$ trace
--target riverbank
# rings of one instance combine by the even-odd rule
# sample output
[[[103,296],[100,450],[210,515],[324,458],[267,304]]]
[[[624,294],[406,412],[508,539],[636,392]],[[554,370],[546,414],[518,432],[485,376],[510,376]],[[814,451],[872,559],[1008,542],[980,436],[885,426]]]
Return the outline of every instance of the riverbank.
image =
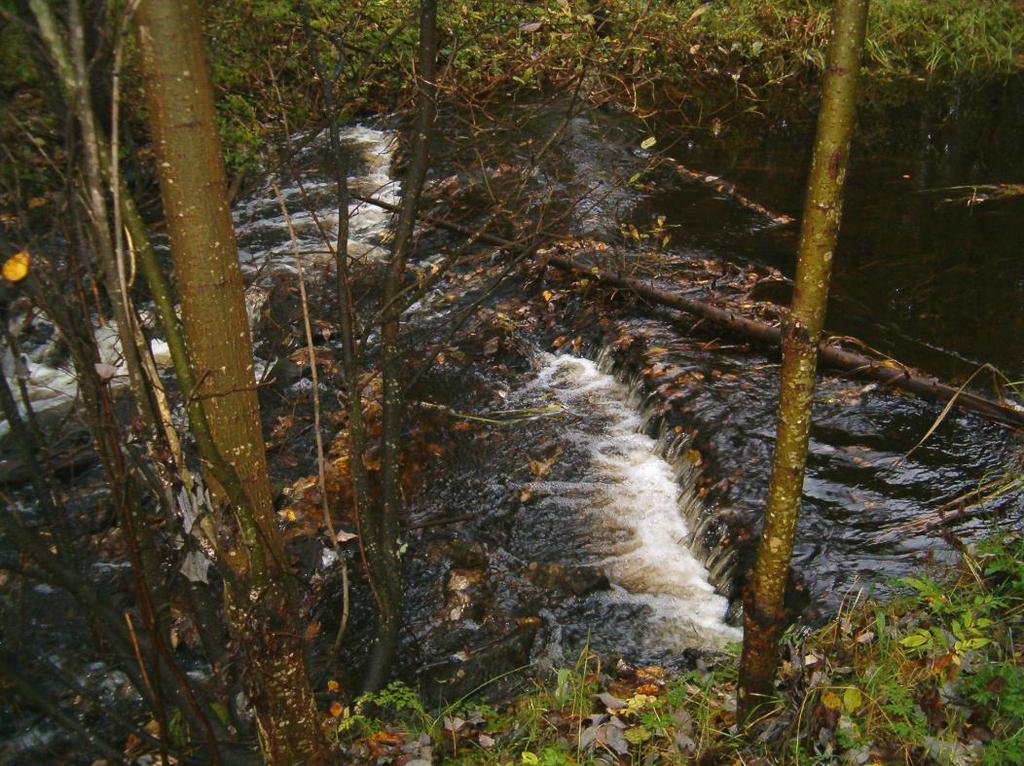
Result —
[[[442,709],[426,709],[410,689],[399,684],[346,706],[340,690],[329,682],[330,714],[324,724],[353,763],[371,763],[382,757],[404,763],[539,764],[550,766],[605,763],[798,764],[1024,764],[1024,639],[1024,543],[992,541],[963,548],[957,569],[900,580],[901,597],[882,603],[864,595],[849,598],[835,618],[818,629],[794,628],[786,636],[776,702],[746,738],[739,735],[734,723],[737,656],[731,653],[701,656],[680,668],[640,667],[584,652],[573,667],[528,670],[514,678],[497,677],[478,693]]]
[[[813,113],[829,35],[831,4],[828,0],[714,3],[691,0],[654,6],[635,0],[538,0],[526,3],[482,2],[444,5],[441,9],[442,100],[456,107],[482,109],[554,90],[575,91],[593,103],[625,109],[644,119],[659,118],[683,128],[718,135],[724,126],[800,121]],[[331,77],[341,121],[406,110],[414,85],[412,72],[417,33],[414,1],[348,3],[310,2],[308,16],[297,6],[271,1],[218,0],[203,7],[221,133],[228,165],[237,178],[254,176],[275,163],[288,136],[322,122],[323,94],[318,70]],[[877,0],[872,4],[861,101],[872,121],[885,125],[890,109],[928,93],[931,100],[959,97],[978,86],[1019,78],[1024,70],[1024,31],[1019,0],[987,0],[965,6],[956,1]],[[13,116],[0,131],[0,139],[9,149],[20,176],[0,180],[31,195],[48,171],[37,153],[55,156],[63,137],[49,110],[46,84],[24,28],[10,23],[0,32],[0,87]],[[125,145],[146,145],[141,89],[133,48],[128,46],[122,85]],[[128,162],[126,173],[135,184],[150,185]],[[97,72],[97,81],[109,79],[109,72]]]
[[[635,0],[538,0],[524,4],[487,1],[441,7],[442,99],[486,109],[526,95],[579,87],[579,94],[592,102],[624,108],[642,117],[666,116],[684,127],[716,133],[729,123],[801,118],[814,111],[830,28],[831,1],[709,3],[696,0],[653,5]],[[411,94],[415,38],[415,3],[408,0],[387,3],[311,4],[312,47],[306,36],[295,33],[305,23],[300,12],[273,2],[251,3],[223,0],[206,7],[214,77],[221,94],[218,104],[230,164],[242,169],[265,152],[268,131],[277,135],[308,123],[321,108],[321,92],[313,60],[330,70],[344,53],[336,97],[345,118],[401,110]],[[965,5],[955,0],[922,3],[911,0],[876,0],[871,8],[862,103],[882,110],[920,96],[923,89],[937,96],[1017,76],[1024,70],[1024,26],[1017,0],[991,0]]]

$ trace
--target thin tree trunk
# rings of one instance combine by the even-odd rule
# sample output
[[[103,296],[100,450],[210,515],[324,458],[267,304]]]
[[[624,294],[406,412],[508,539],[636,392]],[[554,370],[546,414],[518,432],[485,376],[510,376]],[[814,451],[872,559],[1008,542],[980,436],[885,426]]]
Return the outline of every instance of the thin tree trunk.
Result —
[[[69,1],[66,36],[50,4],[36,0],[28,0],[61,90],[81,138],[80,157],[84,187],[85,206],[105,288],[115,315],[123,357],[129,374],[135,411],[154,438],[145,439],[157,469],[165,471],[159,437],[163,435],[179,467],[184,470],[176,432],[171,424],[165,396],[152,355],[130,299],[120,252],[121,197],[130,205],[126,190],[121,189],[100,122],[94,113],[87,60],[85,25],[79,0]],[[139,590],[139,605],[147,631],[152,631],[153,649],[167,649],[169,600],[161,559],[151,533],[152,521],[144,511],[140,496],[140,474],[130,469],[119,443],[120,433],[104,388],[95,380],[95,369],[87,357],[95,357],[95,345],[90,343],[91,353],[80,353],[76,361],[80,387],[93,402],[98,419],[91,425],[99,443],[104,445],[100,452],[121,515]],[[150,652],[156,693],[164,687],[159,656]],[[155,493],[169,516],[173,512],[161,487]],[[105,188],[114,188],[114,213],[112,222]],[[209,758],[219,760],[211,731]],[[196,717],[209,732],[204,713],[196,707]],[[172,658],[166,658],[172,672],[180,676]],[[154,702],[158,713],[161,709],[159,696]],[[119,40],[125,24],[123,20],[118,31]],[[116,131],[116,112],[112,117]]]
[[[783,602],[803,484],[812,409],[819,340],[824,323],[832,259],[840,225],[848,156],[854,121],[856,89],[866,25],[868,0],[836,0],[833,31],[802,222],[794,295],[790,312],[783,321],[783,355],[777,436],[763,534],[745,596],[744,637],[738,688],[738,719],[743,725],[751,721],[762,704],[771,697],[778,656],[778,642],[786,621]]]
[[[79,127],[84,185],[83,191],[96,253],[105,288],[117,325],[119,339],[133,395],[133,404],[136,412],[149,427],[156,427],[157,419],[143,372],[137,340],[140,335],[127,295],[122,292],[118,277],[109,211],[105,195],[101,162],[101,133],[97,125],[90,95],[86,58],[84,25],[78,0],[69,1],[68,36],[70,43],[66,46],[52,5],[44,0],[28,0],[42,38],[51,58],[62,92]]]
[[[437,1],[421,0],[417,111],[414,129],[412,156],[404,183],[402,204],[398,217],[390,262],[382,299],[383,311],[381,331],[383,383],[380,510],[373,530],[376,562],[369,562],[378,583],[376,588],[380,611],[378,636],[369,660],[363,687],[368,690],[378,689],[387,678],[397,648],[401,621],[402,580],[397,548],[401,502],[399,447],[403,418],[402,383],[400,379],[402,367],[399,342],[401,308],[398,299],[402,288],[407,261],[413,246],[413,234],[429,162],[429,152],[436,112]]]
[[[326,764],[328,759],[305,666],[302,634],[287,586],[288,574],[274,515],[253,372],[252,350],[236,243],[228,204],[220,142],[216,131],[213,99],[200,25],[200,13],[195,1],[141,0],[136,16],[165,216],[171,240],[184,327],[196,379],[192,390],[182,392],[189,400],[198,399],[214,445],[242,486],[242,498],[210,476],[216,494],[235,514],[239,534],[226,548],[221,564],[230,568],[237,582],[225,590],[230,627],[245,661],[248,691],[255,710],[263,755],[267,764]]]
[[[360,548],[372,590],[378,603],[376,582],[368,560],[367,542],[376,554],[374,543],[361,531],[371,528],[370,486],[368,474],[363,460],[366,449],[366,433],[360,381],[361,357],[357,339],[359,332],[351,287],[350,264],[348,246],[350,193],[347,180],[348,168],[340,143],[338,106],[335,101],[331,79],[323,67],[318,54],[307,1],[300,2],[307,42],[314,67],[321,84],[324,111],[327,120],[337,201],[338,226],[334,250],[336,286],[348,424],[347,436],[348,466],[352,487],[353,515],[358,527]],[[339,640],[347,621],[347,616],[343,614],[337,635]],[[344,56],[344,48],[338,45],[338,56]],[[340,71],[343,65],[340,61],[335,71]]]

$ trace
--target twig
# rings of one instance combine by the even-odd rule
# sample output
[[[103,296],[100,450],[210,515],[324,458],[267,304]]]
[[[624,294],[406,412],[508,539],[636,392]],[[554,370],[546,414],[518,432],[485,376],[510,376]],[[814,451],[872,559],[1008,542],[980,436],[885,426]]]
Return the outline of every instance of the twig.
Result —
[[[124,616],[132,646],[142,679],[151,697],[156,701],[160,699],[152,683],[144,662],[132,619],[127,609]],[[159,733],[158,739],[162,766],[168,766],[168,754],[166,745],[167,729],[167,724],[162,704],[157,704]]]
[[[673,166],[681,176],[710,188],[719,193],[728,197],[740,205],[769,219],[775,225],[787,225],[792,223],[796,220],[791,216],[774,211],[752,200],[739,192],[733,183],[714,175],[690,169],[676,162]]]
[[[292,219],[280,189],[275,182],[271,185],[277,198],[289,232],[292,253],[296,268],[305,335],[311,370],[312,393],[314,413],[314,431],[317,453],[318,475],[323,516],[332,547],[341,566],[342,580],[342,616],[333,646],[333,652],[337,653],[342,637],[347,626],[349,610],[349,599],[347,565],[344,552],[338,540],[329,506],[326,481],[326,464],[321,425],[321,407],[319,391],[317,362],[311,326],[307,294],[302,263]]]

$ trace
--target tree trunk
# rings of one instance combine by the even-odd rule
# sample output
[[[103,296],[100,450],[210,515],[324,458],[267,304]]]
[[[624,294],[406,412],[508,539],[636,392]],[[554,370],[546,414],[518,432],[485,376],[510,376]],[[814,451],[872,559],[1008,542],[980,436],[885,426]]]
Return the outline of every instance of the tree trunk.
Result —
[[[771,696],[778,655],[778,641],[785,624],[783,602],[803,484],[814,393],[818,345],[824,322],[832,259],[841,220],[844,184],[854,118],[856,86],[865,32],[868,0],[836,0],[833,32],[803,215],[794,293],[790,312],[784,319],[780,401],[775,450],[762,539],[745,596],[744,637],[738,688],[738,720],[744,724],[752,720],[759,707]]]
[[[387,678],[397,647],[401,622],[402,580],[397,548],[401,502],[399,452],[403,413],[399,336],[401,311],[400,298],[407,261],[413,247],[413,235],[429,160],[429,148],[436,112],[437,0],[420,0],[420,37],[418,59],[418,98],[411,160],[404,183],[402,204],[398,217],[389,268],[383,292],[381,333],[383,376],[381,455],[382,460],[380,509],[370,534],[373,539],[363,537],[379,607],[379,627],[377,639],[369,660],[364,686],[368,691],[379,688]]]
[[[222,566],[230,568],[235,585],[226,589],[227,612],[235,643],[244,656],[248,689],[258,722],[261,748],[267,764],[326,764],[328,759],[305,666],[301,631],[286,585],[289,576],[273,512],[253,370],[253,357],[237,251],[228,202],[220,142],[216,131],[212,91],[201,34],[199,10],[194,0],[142,0],[136,16],[165,216],[169,230],[184,327],[196,383],[182,394],[189,400],[198,399],[214,445],[244,490],[241,498],[211,476],[220,503],[229,505],[237,523],[237,536],[227,542]]]

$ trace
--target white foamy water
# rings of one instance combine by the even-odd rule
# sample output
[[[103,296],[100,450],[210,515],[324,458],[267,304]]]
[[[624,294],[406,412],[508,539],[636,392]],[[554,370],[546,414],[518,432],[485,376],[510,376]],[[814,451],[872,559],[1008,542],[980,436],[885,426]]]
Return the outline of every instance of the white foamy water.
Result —
[[[326,142],[326,132],[309,141],[309,146],[296,157],[301,183],[275,174],[234,208],[233,215],[239,246],[239,258],[246,281],[246,307],[251,326],[255,326],[271,291],[263,282],[273,275],[295,273],[290,237],[272,184],[277,183],[289,209],[304,264],[308,269],[333,261],[321,234],[321,227],[333,245],[337,232],[338,216],[335,185],[319,153]],[[71,405],[77,398],[77,380],[70,362],[56,363],[60,355],[56,333],[47,342],[25,350],[22,360],[17,360],[5,348],[0,365],[17,399],[18,376],[25,380],[33,410],[39,412]],[[341,129],[341,143],[350,156],[351,174],[348,180],[352,194],[375,197],[391,204],[399,204],[399,184],[390,173],[396,142],[395,133],[357,125]],[[393,214],[378,207],[353,200],[349,208],[349,252],[354,258],[376,258],[384,255]],[[93,328],[103,363],[117,368],[110,385],[118,389],[128,382],[114,323]],[[157,365],[169,365],[169,353],[163,339],[153,339],[152,346]],[[255,366],[257,381],[269,363],[257,357]],[[0,419],[0,438],[8,432],[8,423]]]
[[[708,572],[689,549],[690,532],[679,510],[680,494],[692,490],[678,486],[671,466],[659,454],[656,442],[641,432],[641,416],[628,404],[628,390],[588,359],[544,354],[539,361],[543,365],[533,386],[554,395],[566,409],[584,418],[584,425],[574,436],[590,458],[590,470],[586,482],[539,482],[534,486],[562,508],[579,511],[594,527],[596,562],[603,567],[614,587],[605,597],[615,602],[648,606],[651,615],[642,642],[654,652],[673,652],[692,647],[718,647],[741,638],[741,632],[723,621],[729,604],[709,583]]]
[[[53,361],[60,356],[58,336],[55,331],[48,341],[22,353],[21,359],[15,359],[10,349],[4,348],[0,365],[22,414],[26,412],[19,392],[18,379],[25,380],[29,401],[34,412],[40,413],[55,408],[67,407],[75,401],[78,395],[77,378],[70,360],[60,363]],[[128,375],[124,361],[116,323],[111,320],[105,324],[94,328],[94,334],[100,358],[100,363],[113,368],[113,375],[108,383],[114,390],[128,385]],[[168,347],[163,339],[153,339],[150,344],[155,362],[160,366],[170,364]],[[9,432],[9,425],[5,419],[0,421],[0,438]],[[37,317],[36,322],[46,322]]]
[[[276,183],[285,200],[295,231],[299,251],[307,268],[331,262],[330,250],[336,241],[338,222],[335,185],[325,152],[327,133],[322,131],[294,159],[296,175],[273,174],[248,197],[235,206],[234,217],[242,269],[250,277],[294,272],[294,263],[286,221],[273,187]],[[350,173],[348,182],[350,194],[375,198],[394,205],[399,203],[400,183],[389,174],[397,141],[394,132],[357,125],[340,129],[340,143],[349,157]],[[371,260],[385,256],[392,214],[382,208],[353,199],[348,208],[349,237],[348,246],[351,258]]]

